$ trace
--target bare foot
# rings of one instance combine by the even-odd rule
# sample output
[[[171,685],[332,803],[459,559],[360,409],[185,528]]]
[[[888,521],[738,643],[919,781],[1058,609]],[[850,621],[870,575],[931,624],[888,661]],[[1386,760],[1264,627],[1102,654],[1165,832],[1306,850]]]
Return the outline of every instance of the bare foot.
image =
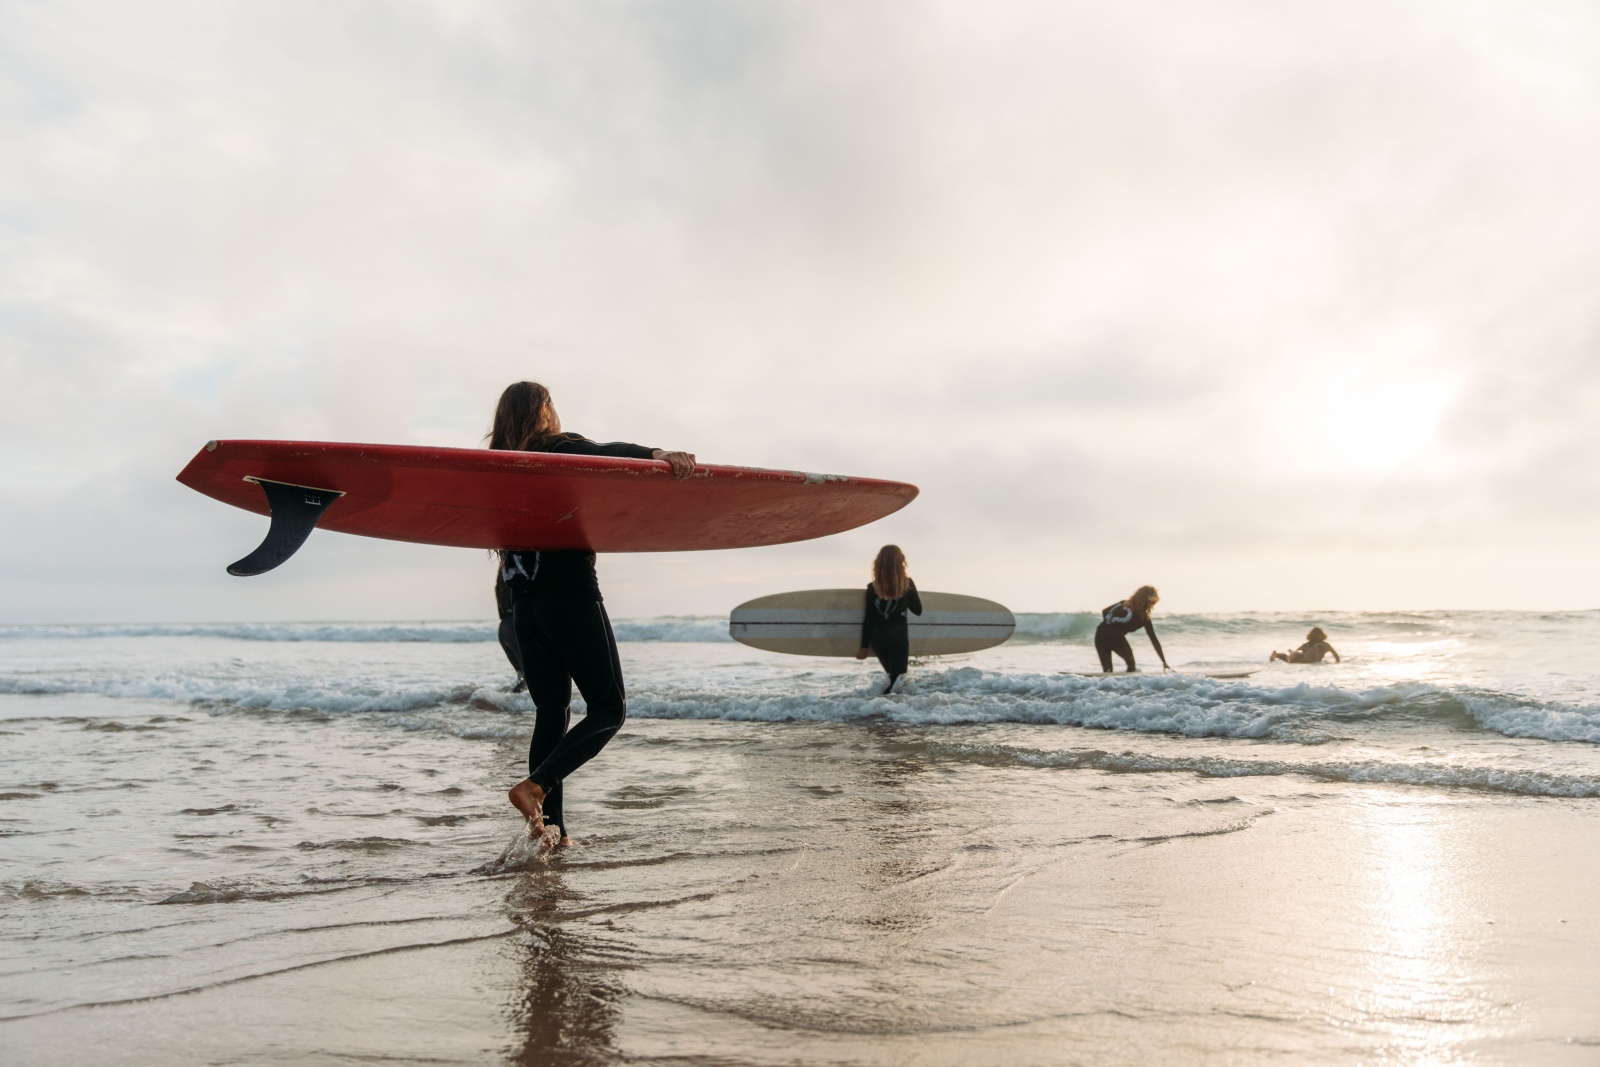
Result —
[[[542,803],[545,797],[545,792],[540,786],[528,779],[524,779],[513,787],[508,793],[509,802],[527,819],[531,836],[541,835],[544,828],[542,813]]]

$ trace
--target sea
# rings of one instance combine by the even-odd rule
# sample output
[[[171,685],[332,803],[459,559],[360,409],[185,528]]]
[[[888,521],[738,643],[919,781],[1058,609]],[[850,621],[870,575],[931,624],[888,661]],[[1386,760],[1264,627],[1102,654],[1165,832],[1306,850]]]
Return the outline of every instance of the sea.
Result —
[[[523,774],[533,715],[486,621],[0,626],[0,1062],[15,1064],[815,1064],[1598,1064],[1600,1053],[1600,611],[1169,614],[1155,617],[1173,672],[1134,634],[1142,673],[1096,676],[1090,612],[1023,614],[1008,644],[971,655],[920,660],[890,696],[875,663],[774,655],[731,642],[721,616],[616,620],[630,719],[611,745],[567,782],[570,847],[550,850],[527,834],[504,794]],[[1343,661],[1314,666],[1267,662],[1321,625]]]

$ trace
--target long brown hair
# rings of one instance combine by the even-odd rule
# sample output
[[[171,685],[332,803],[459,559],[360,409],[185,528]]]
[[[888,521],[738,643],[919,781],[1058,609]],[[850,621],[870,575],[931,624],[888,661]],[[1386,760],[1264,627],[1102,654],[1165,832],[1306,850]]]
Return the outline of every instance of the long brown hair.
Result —
[[[873,568],[873,586],[877,596],[886,600],[897,600],[905,595],[909,585],[906,557],[899,546],[891,544],[882,547],[876,557]]]
[[[549,390],[541,384],[529,381],[520,381],[508,386],[502,393],[497,403],[491,430],[487,437],[489,448],[503,450],[528,450],[530,446],[561,433],[561,424],[551,400]]]
[[[1154,586],[1145,585],[1138,588],[1125,602],[1136,614],[1148,618],[1161,598]]]

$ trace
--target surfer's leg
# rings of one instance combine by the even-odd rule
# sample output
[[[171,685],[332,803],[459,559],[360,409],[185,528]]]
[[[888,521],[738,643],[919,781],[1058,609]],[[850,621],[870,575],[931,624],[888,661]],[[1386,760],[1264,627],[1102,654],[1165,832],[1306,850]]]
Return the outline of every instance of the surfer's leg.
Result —
[[[566,829],[564,820],[562,783],[559,779],[551,782],[536,777],[535,771],[559,744],[570,721],[570,706],[537,710],[534,733],[530,741],[528,762],[530,783],[537,785],[542,792],[540,799],[540,823],[552,823]],[[570,705],[570,685],[564,687],[567,700]]]
[[[1114,637],[1105,625],[1101,624],[1096,630],[1094,642],[1096,650],[1103,672],[1108,673],[1113,672],[1113,664],[1111,655],[1114,644]]]
[[[560,812],[559,781],[549,782],[536,779],[533,772],[559,744],[570,720],[571,681],[560,648],[540,627],[538,601],[530,596],[521,596],[513,602],[513,616],[518,650],[529,692],[536,711],[535,724],[529,747],[529,779],[514,787],[510,795],[511,803],[537,826],[541,826],[546,813],[556,822]]]
[[[603,603],[573,600],[544,602],[539,606],[540,632],[558,647],[564,666],[586,701],[587,715],[563,736],[530,774],[530,779],[548,791],[595,756],[620,728],[626,717],[625,690],[615,640]]]
[[[881,666],[889,677],[889,681],[883,692],[885,696],[891,691],[896,683],[907,671],[909,656],[909,639],[895,640],[896,635],[892,633],[882,634],[875,642],[874,649]]]
[[[1137,670],[1133,649],[1125,635],[1116,635],[1111,646],[1111,651],[1124,660],[1127,672],[1133,672]],[[1109,655],[1107,659],[1109,663]]]

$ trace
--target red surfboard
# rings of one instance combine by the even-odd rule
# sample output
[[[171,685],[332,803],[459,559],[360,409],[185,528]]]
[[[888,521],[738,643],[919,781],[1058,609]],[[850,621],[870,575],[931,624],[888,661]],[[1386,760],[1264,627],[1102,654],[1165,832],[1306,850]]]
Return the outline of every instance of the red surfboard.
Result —
[[[527,452],[344,443],[236,440],[207,442],[177,477],[181,483],[227,504],[272,517],[271,530],[260,548],[228,569],[238,575],[261,573],[284,562],[316,527],[364,536],[427,544],[484,549],[584,549],[600,552],[707,550],[779,544],[819,537],[858,527],[899,510],[919,494],[916,486],[894,481],[731,466],[699,465],[689,480],[677,481],[664,461]]]

